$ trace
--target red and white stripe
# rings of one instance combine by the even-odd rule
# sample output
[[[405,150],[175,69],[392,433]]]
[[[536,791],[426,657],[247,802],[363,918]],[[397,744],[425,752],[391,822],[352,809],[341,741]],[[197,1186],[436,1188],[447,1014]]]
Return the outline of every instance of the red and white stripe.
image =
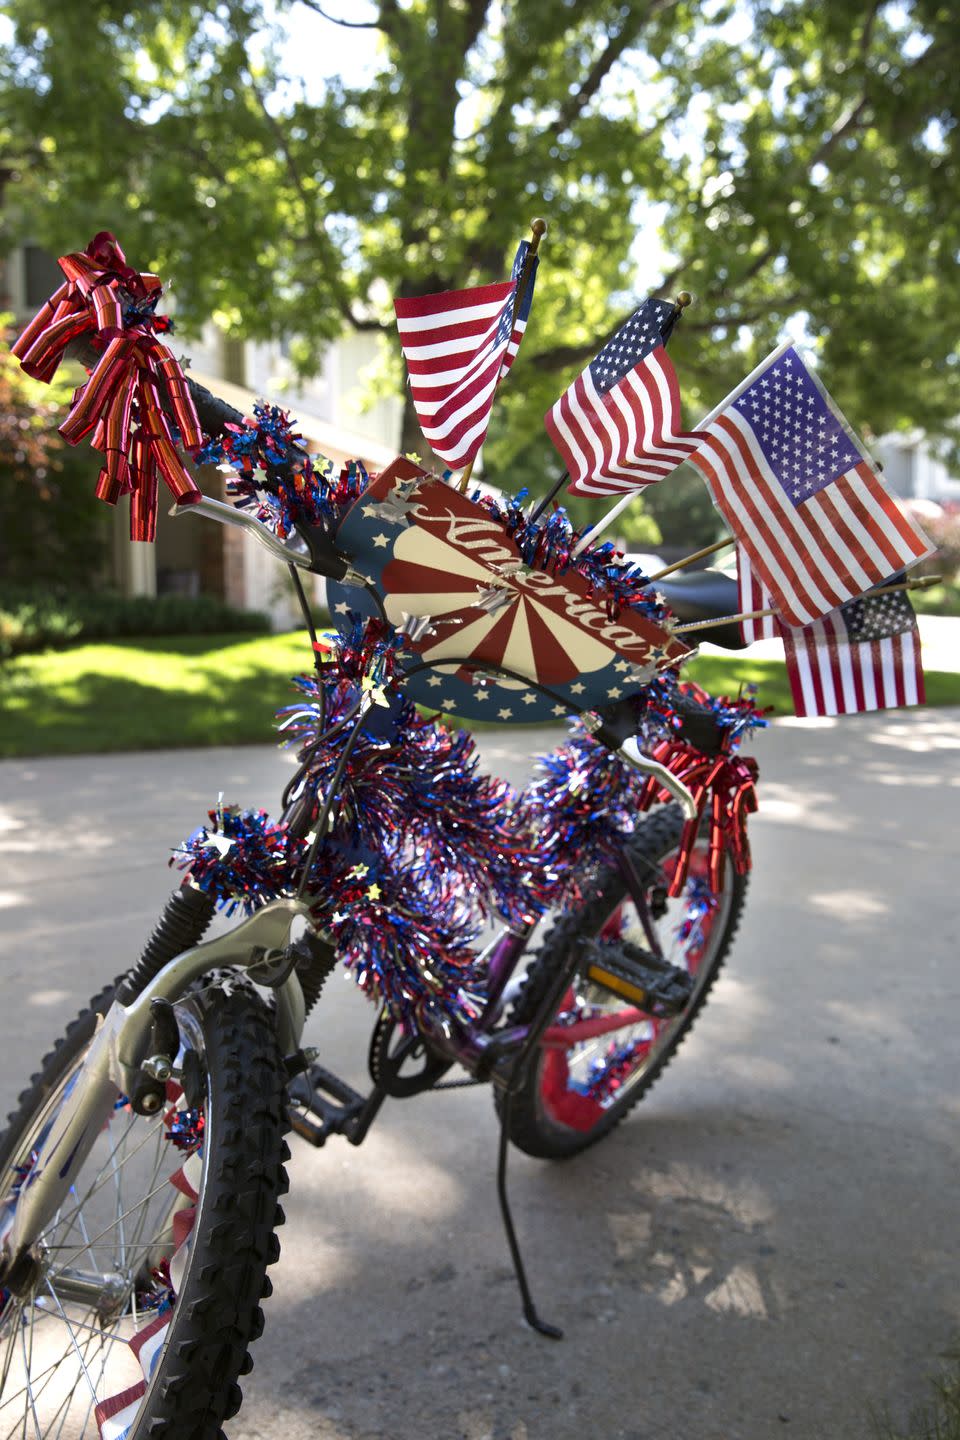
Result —
[[[589,366],[572,383],[544,418],[546,429],[564,461],[573,482],[567,487],[572,494],[606,495],[632,491],[665,478],[696,450],[696,438],[683,434],[680,424],[680,394],[675,369],[661,344],[605,393],[598,392]]]
[[[772,608],[771,597],[753,571],[748,554],[740,544],[736,548],[739,611],[747,612]],[[773,614],[739,621],[743,640],[747,645],[759,640],[779,638],[779,632]]]
[[[795,710],[798,716],[833,716],[925,703],[925,694],[918,627],[884,639],[850,641],[841,615],[835,612],[800,630],[781,626]]]
[[[518,320],[506,340],[496,341],[505,306],[512,304],[517,281],[511,280],[488,285],[394,301],[401,346],[407,364],[413,401],[423,433],[436,454],[455,469],[473,461],[485,437],[497,384],[512,364],[527,322]]]
[[[702,446],[691,458],[704,475],[715,502],[744,548],[756,573],[785,623],[795,627],[805,626],[933,552],[923,533],[902,513],[869,466],[862,462],[794,508],[767,462],[746,418],[732,405],[717,416],[702,433]]]

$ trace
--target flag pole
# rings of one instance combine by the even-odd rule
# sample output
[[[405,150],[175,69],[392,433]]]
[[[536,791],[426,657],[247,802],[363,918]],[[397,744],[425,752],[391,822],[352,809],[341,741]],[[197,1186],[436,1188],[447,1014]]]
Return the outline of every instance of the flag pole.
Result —
[[[671,633],[682,634],[750,619],[762,618],[779,614],[774,608],[765,608],[696,622],[690,622],[674,627]],[[942,575],[930,575],[874,589],[857,598],[868,598],[903,591],[927,589],[942,581]]]
[[[714,543],[688,555],[648,577],[651,584],[678,570],[683,569],[698,560],[736,543],[736,536],[726,535]]]
[[[517,283],[512,314],[513,320],[521,314],[522,308],[530,283],[534,262],[537,256],[541,239],[547,232],[547,222],[538,216],[532,220],[530,227],[532,234]],[[464,469],[458,484],[459,493],[465,493],[473,471],[474,461],[470,461]]]
[[[560,490],[569,479],[569,472],[565,470],[544,498],[538,503],[530,516],[530,523],[537,521],[550,503],[554,500]]]
[[[622,497],[600,521],[583,535],[572,551],[571,558],[575,559],[587,545],[591,544],[636,497],[644,487],[638,487]],[[689,292],[683,291],[676,296],[673,313],[666,325],[666,333],[660,331],[664,342],[668,339],[676,322],[680,317],[684,309],[692,303],[692,297]]]
[[[778,358],[795,344],[794,340],[786,339],[768,355],[721,401],[697,424],[696,430],[700,431],[705,429],[735,400]]]

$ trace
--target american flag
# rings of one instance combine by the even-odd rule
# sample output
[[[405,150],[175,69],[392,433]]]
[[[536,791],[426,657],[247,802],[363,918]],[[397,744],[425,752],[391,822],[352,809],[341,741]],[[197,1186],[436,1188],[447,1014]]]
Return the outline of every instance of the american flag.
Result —
[[[680,428],[680,398],[677,377],[665,349],[664,331],[667,335],[676,310],[672,304],[652,298],[643,303],[557,401],[545,417],[545,426],[571,477],[570,494],[605,495],[631,491],[664,478],[696,449],[696,437],[685,437]]]
[[[524,240],[518,248],[509,281],[394,301],[401,346],[407,364],[414,406],[424,435],[434,452],[453,468],[462,468],[474,460],[485,438],[496,387],[513,363],[526,327],[532,301],[538,257],[533,258],[519,314],[514,315],[517,288],[530,245]]]
[[[748,612],[772,608],[770,596],[753,570],[748,555],[741,545],[736,546],[738,593],[738,611]],[[778,638],[780,633],[773,615],[741,620],[740,627],[743,640],[747,645],[759,640]]]
[[[715,501],[748,555],[751,564],[785,623],[801,628],[933,552],[927,537],[898,509],[835,406],[795,349],[789,345],[778,350],[703,423],[700,449],[691,458],[704,475]]]
[[[849,602],[801,630],[781,626],[795,710],[798,716],[829,716],[924,703],[925,697],[919,634],[915,615],[905,591],[870,595]]]

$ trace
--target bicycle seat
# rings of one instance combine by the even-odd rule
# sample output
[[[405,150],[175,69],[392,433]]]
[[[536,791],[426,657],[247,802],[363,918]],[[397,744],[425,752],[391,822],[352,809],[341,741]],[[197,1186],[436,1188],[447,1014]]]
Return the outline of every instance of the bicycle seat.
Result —
[[[739,609],[738,586],[734,578],[717,570],[706,569],[673,576],[666,580],[656,582],[656,588],[681,624],[736,614]],[[695,642],[700,639],[724,648],[735,649],[745,648],[739,625],[736,622],[694,633],[690,638]]]

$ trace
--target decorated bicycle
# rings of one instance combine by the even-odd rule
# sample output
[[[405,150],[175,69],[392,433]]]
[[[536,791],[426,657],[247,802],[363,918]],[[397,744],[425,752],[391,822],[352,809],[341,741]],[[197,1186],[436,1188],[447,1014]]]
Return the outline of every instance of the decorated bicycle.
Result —
[[[767,623],[784,628],[798,706],[829,714],[923,699],[916,630],[902,573],[931,549],[882,488],[866,453],[798,351],[781,346],[696,431],[684,432],[666,342],[687,301],[646,300],[551,409],[546,424],[568,471],[540,501],[470,492],[470,471],[530,314],[541,222],[505,282],[397,303],[400,336],[425,437],[450,470],[440,477],[402,456],[377,475],[311,458],[286,413],[264,404],[245,417],[188,379],[166,342],[159,279],[133,269],[108,231],[60,262],[65,280],[13,347],[28,373],[48,380],[68,353],[88,368],[61,431],[104,455],[96,493],[112,505],[128,494],[132,540],[153,539],[161,479],[181,514],[207,516],[252,532],[291,572],[312,647],[312,665],[279,720],[297,760],[275,815],[220,803],[174,854],[184,874],[135,964],[127,957],[29,1081],[0,1144],[0,1434],[214,1437],[237,1408],[279,1243],[287,1126],[316,1146],[337,1135],[359,1145],[385,1101],[453,1084],[490,1082],[500,1121],[498,1193],[527,1321],[552,1338],[530,1295],[506,1195],[508,1142],[538,1157],[563,1158],[599,1141],[652,1086],[694,1021],[729,950],[745,901],[758,767],[739,746],[764,719],[752,695],[717,699],[679,677],[698,630],[737,646]],[[711,571],[675,581],[643,575],[595,531],[578,535],[555,500],[562,488],[628,499],[690,459],[700,467],[731,530],[738,551],[740,584]],[[367,1094],[355,1092],[301,1038],[335,966],[344,964],[374,1003]],[[483,773],[473,738],[440,719],[574,722],[522,791]],[[301,581],[303,573],[324,575],[336,629],[318,635]],[[227,467],[234,506],[201,495],[193,464]],[[237,922],[214,940],[203,938],[218,907]]]

